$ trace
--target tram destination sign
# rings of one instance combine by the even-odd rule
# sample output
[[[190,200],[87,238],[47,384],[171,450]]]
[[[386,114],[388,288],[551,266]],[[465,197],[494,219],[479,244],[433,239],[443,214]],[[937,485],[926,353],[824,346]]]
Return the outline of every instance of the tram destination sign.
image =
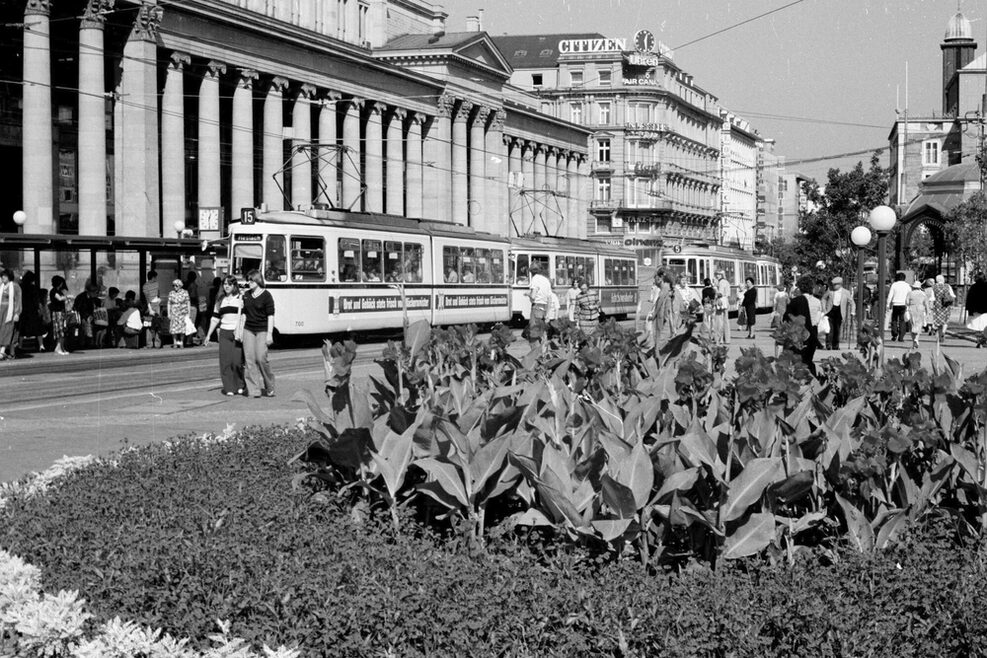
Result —
[[[382,296],[375,296],[341,297],[339,301],[340,311],[344,313],[355,312],[398,311],[403,310],[401,298],[396,296]],[[408,310],[430,309],[430,297],[426,295],[410,296],[406,297]]]

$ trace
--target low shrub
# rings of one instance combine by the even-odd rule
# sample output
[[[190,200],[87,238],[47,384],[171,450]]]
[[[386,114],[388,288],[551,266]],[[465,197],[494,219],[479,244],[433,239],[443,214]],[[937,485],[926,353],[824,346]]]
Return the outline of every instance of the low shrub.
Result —
[[[126,452],[115,463],[90,464],[52,485],[44,495],[12,498],[0,513],[0,546],[41,568],[45,590],[75,589],[92,604],[93,623],[106,623],[118,615],[176,636],[207,637],[218,618],[230,621],[230,632],[256,645],[298,644],[305,656],[720,656],[979,655],[987,645],[987,630],[981,612],[987,604],[987,570],[978,546],[958,540],[948,516],[937,516],[920,532],[912,530],[893,548],[869,554],[840,550],[802,554],[786,567],[752,559],[722,563],[715,572],[697,563],[677,574],[650,573],[634,560],[593,558],[579,550],[532,552],[535,541],[522,543],[510,534],[496,535],[482,552],[465,542],[436,535],[403,510],[399,531],[386,513],[352,507],[331,489],[318,498],[292,494],[290,459],[313,438],[297,430],[253,429],[218,445],[189,441]]]

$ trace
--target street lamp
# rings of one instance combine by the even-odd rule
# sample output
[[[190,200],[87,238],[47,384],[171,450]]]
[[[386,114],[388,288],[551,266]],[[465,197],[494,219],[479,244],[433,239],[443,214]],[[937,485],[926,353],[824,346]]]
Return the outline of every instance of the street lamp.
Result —
[[[178,220],[174,222],[173,226],[179,238],[181,238],[184,230],[185,230],[185,224],[183,220]]]
[[[13,213],[13,220],[18,228],[18,232],[20,232],[27,219],[27,214],[22,210],[18,210]]]
[[[864,249],[871,241],[871,231],[865,226],[858,226],[851,231],[851,242],[858,248],[857,255],[857,295],[856,304],[858,335],[858,342],[864,318],[864,289],[865,285],[863,271],[865,254]]]
[[[878,234],[878,256],[879,328],[882,345],[884,337],[885,313],[887,299],[886,294],[887,265],[886,244],[888,234],[894,227],[897,221],[897,216],[893,209],[885,205],[881,205],[872,209],[869,214],[869,222],[872,229]]]

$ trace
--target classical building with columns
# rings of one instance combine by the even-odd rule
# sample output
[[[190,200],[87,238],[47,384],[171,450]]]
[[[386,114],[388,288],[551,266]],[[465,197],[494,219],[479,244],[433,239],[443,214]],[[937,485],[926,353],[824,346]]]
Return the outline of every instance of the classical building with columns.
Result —
[[[202,238],[221,237],[225,225],[247,207],[304,209],[314,204],[453,222],[502,235],[528,234],[585,235],[588,200],[588,129],[543,111],[536,95],[510,86],[511,66],[477,24],[465,32],[446,32],[443,8],[420,0],[147,0],[29,0],[4,4],[5,24],[24,24],[15,43],[15,30],[7,29],[18,61],[1,63],[9,81],[0,88],[0,148],[9,161],[22,163],[0,212],[0,233],[17,231],[10,218],[16,209],[26,213],[25,233],[173,237],[182,225]]]

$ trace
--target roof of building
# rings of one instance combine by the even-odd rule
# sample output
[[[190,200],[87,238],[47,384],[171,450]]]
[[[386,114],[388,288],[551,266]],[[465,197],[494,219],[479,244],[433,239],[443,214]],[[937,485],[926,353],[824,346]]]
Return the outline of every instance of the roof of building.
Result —
[[[950,210],[969,197],[971,191],[966,184],[975,182],[979,184],[980,176],[979,166],[975,163],[964,163],[951,166],[937,173],[922,181],[919,194],[908,205],[907,209],[902,216],[902,222],[907,222],[916,217],[934,211],[944,217]]]
[[[441,33],[437,35],[427,34],[408,34],[396,37],[376,50],[440,50],[453,49],[477,39],[486,33],[472,31],[474,32],[457,32]]]
[[[983,53],[971,61],[960,70],[964,72],[980,72],[982,73],[987,65],[987,53]]]
[[[966,40],[973,40],[973,33],[971,23],[961,12],[958,12],[951,17],[948,23],[944,38],[945,41]]]
[[[930,176],[922,181],[923,188],[932,187],[939,185],[949,185],[961,182],[979,182],[980,178],[980,170],[977,162],[971,162],[954,165],[940,171]]]
[[[554,67],[557,63],[559,56],[558,45],[560,41],[569,40],[605,38],[601,33],[573,33],[571,34],[525,35],[509,35],[492,37],[495,44],[514,69],[525,69]]]

